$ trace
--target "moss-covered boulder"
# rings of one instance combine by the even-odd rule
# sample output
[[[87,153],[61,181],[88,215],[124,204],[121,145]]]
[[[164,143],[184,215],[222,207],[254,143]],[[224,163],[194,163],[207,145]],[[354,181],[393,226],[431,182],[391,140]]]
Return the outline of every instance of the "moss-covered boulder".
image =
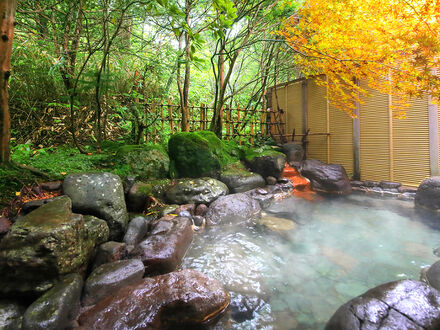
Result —
[[[129,174],[138,176],[141,178],[148,178],[157,179],[169,177],[169,169],[170,161],[167,153],[160,145],[126,145],[119,148],[116,153],[116,163],[127,167],[126,169]]]
[[[22,329],[22,323],[23,315],[25,311],[25,307],[18,303],[14,301],[0,300],[0,329],[9,330]]]
[[[277,178],[281,177],[286,161],[286,157],[283,153],[270,148],[264,147],[259,148],[246,150],[245,155],[245,160],[247,164],[252,171],[261,175],[265,178],[271,176]]]
[[[181,179],[175,182],[176,183],[167,190],[167,198],[170,202],[181,205],[184,204],[209,204],[221,196],[227,195],[229,191],[227,186],[222,182],[212,178],[204,177],[205,178],[189,179]]]
[[[265,181],[263,177],[259,174],[248,171],[240,162],[235,162],[237,163],[230,164],[226,166],[220,171],[219,176],[219,180],[227,185],[231,193],[240,193],[248,191],[257,188],[265,186]]]
[[[171,173],[178,177],[196,177],[209,176],[215,174],[224,166],[238,160],[231,151],[230,145],[226,144],[217,137],[213,132],[202,131],[200,132],[183,132],[174,134],[170,139],[168,145],[169,153],[171,161]]]
[[[138,212],[143,211],[150,196],[160,200],[164,199],[167,188],[171,185],[171,181],[168,179],[162,179],[160,180],[153,180],[146,182],[136,182],[130,189],[127,195],[127,206],[129,211],[134,212]]]
[[[58,276],[74,272],[86,265],[96,245],[108,238],[108,226],[97,218],[85,222],[82,215],[72,213],[72,206],[70,198],[66,196],[62,196],[24,216],[16,221],[9,232],[0,242],[0,295],[24,294],[37,295],[50,289]]]

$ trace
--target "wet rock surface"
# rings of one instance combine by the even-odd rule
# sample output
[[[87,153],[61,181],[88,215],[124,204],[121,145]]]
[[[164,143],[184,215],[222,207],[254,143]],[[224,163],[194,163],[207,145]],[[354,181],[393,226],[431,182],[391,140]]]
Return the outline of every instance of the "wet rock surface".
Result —
[[[265,186],[265,181],[263,177],[259,174],[247,171],[241,163],[236,163],[228,166],[222,169],[219,174],[219,180],[227,185],[231,193],[240,193],[248,191],[257,188]]]
[[[144,274],[144,265],[140,260],[134,259],[132,260],[123,260],[110,263],[104,264],[95,269],[87,279],[84,286],[83,303],[86,306],[92,305],[96,303],[107,296],[112,294],[124,286],[131,285],[141,280]]]
[[[145,237],[148,232],[149,226],[149,225],[150,220],[145,217],[140,216],[131,220],[129,223],[127,231],[124,236],[123,242],[128,246],[133,246],[133,247],[137,244]]]
[[[220,197],[210,205],[205,217],[208,225],[217,225],[240,224],[252,224],[261,217],[261,208],[258,202],[247,195],[242,193],[238,193]]]
[[[327,324],[325,330],[333,330],[377,329],[438,329],[440,325],[440,292],[426,284],[422,282],[411,280],[403,280],[384,284],[370,290],[341,306],[332,317]]]
[[[72,202],[73,211],[82,214],[92,215],[107,221],[110,231],[110,239],[115,240],[120,239],[125,232],[128,221],[128,215],[125,202],[124,191],[121,179],[116,175],[109,173],[102,173],[98,174],[90,173],[82,174],[71,174],[66,177],[63,183],[63,192],[71,198]]]
[[[195,326],[203,324],[221,314],[226,308],[230,301],[229,295],[218,281],[209,278],[197,271],[186,269],[181,271],[144,279],[137,284],[123,288],[113,295],[103,300],[80,316],[79,321],[80,325],[86,329],[127,329],[131,328],[154,329],[175,329],[185,326]]]
[[[145,273],[149,275],[166,273],[175,270],[182,260],[193,239],[193,233],[190,219],[180,217],[176,217],[170,220],[157,220],[151,224],[151,229],[146,239],[139,243],[131,253],[130,257],[141,259],[145,266]]]
[[[37,294],[45,291],[52,287],[55,278],[61,275],[76,271],[87,263],[93,252],[94,247],[99,239],[87,229],[82,215],[71,213],[71,200],[66,196],[62,196],[49,203],[22,217],[14,223],[7,235],[0,241],[0,292],[4,294],[20,293],[25,294]]]
[[[415,198],[415,205],[419,207],[434,211],[440,210],[440,176],[435,176],[424,180],[420,185],[417,190]]]
[[[150,197],[161,199],[165,198],[167,188],[171,185],[171,181],[167,179],[161,180],[155,180],[147,182],[137,182],[132,185],[127,194],[127,209],[133,212],[137,212],[144,211],[150,201]]]
[[[299,144],[294,142],[290,142],[282,145],[282,150],[284,151],[282,152],[286,154],[286,160],[288,163],[293,162],[299,162],[303,160],[304,156],[304,150],[301,144]]]
[[[123,259],[127,257],[127,247],[125,243],[112,241],[108,241],[98,246],[93,266],[93,268],[96,268],[103,264],[109,263]]]
[[[240,323],[246,320],[250,320],[254,318],[254,313],[259,310],[263,305],[264,307],[265,301],[260,297],[256,296],[239,294],[235,293],[231,293],[231,305],[230,303],[231,316],[234,320]]]
[[[9,330],[14,330],[22,328],[22,323],[23,315],[25,311],[25,307],[13,301],[0,300],[0,329]]]
[[[247,164],[252,171],[259,174],[265,178],[271,176],[276,178],[280,178],[283,171],[286,160],[286,156],[282,153],[276,151],[270,150],[259,150],[257,149],[251,152],[253,153],[248,153],[245,158]]]
[[[300,174],[310,180],[313,190],[326,193],[341,194],[346,194],[352,192],[350,181],[343,166],[335,164],[326,164],[317,160],[308,160],[301,162]]]
[[[172,186],[168,189],[166,194],[168,199],[173,203],[180,204],[188,204],[192,203],[201,204],[201,203],[208,204],[220,197],[229,193],[227,186],[222,182],[212,178],[204,177],[206,178],[192,179],[185,179],[179,180]]]
[[[440,260],[429,267],[425,274],[428,284],[435,288],[435,289],[440,290]]]
[[[65,329],[71,321],[75,320],[78,315],[80,306],[80,300],[83,282],[81,277],[77,274],[71,274],[63,278],[60,282],[30,305],[26,311],[23,318],[23,329],[26,330],[54,330]]]

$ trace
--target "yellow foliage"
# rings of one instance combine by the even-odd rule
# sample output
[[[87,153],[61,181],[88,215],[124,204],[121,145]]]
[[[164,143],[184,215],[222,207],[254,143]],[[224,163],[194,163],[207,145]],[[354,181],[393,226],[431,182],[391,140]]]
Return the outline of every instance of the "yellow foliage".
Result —
[[[288,44],[295,52],[294,59],[306,77],[324,74],[328,79],[319,79],[318,83],[328,86],[328,98],[331,103],[352,115],[355,108],[355,101],[361,102],[361,97],[367,95],[366,90],[357,86],[356,79],[365,80],[370,88],[392,95],[392,108],[396,117],[404,117],[411,98],[421,97],[426,91],[438,100],[440,93],[440,79],[435,68],[440,68],[440,0],[365,0],[361,1],[347,0],[306,0],[299,12],[285,21],[282,30],[278,33],[285,38]]]

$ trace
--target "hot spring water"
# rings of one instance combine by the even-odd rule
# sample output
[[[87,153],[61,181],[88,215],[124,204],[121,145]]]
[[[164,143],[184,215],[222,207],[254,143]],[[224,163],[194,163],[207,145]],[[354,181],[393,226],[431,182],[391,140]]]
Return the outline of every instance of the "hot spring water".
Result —
[[[440,245],[440,228],[434,219],[424,218],[414,212],[413,203],[394,200],[382,200],[356,195],[348,197],[311,202],[293,197],[277,202],[264,211],[272,222],[282,218],[294,222],[293,229],[274,231],[260,225],[255,227],[237,227],[221,226],[208,228],[195,235],[195,240],[184,261],[183,268],[194,268],[221,281],[230,292],[234,300],[249,297],[246,304],[257,309],[251,320],[246,312],[235,317],[241,322],[234,321],[228,313],[217,325],[215,329],[322,329],[326,322],[341,304],[375,286],[390,281],[409,278],[418,280],[421,267],[431,264],[438,260],[432,250]]]

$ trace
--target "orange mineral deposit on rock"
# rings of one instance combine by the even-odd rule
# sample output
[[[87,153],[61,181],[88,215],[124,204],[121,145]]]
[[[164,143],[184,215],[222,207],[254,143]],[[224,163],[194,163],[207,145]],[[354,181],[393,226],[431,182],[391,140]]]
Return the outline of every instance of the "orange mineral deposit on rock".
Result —
[[[316,200],[320,197],[311,189],[310,181],[306,178],[300,175],[300,173],[294,168],[290,166],[286,163],[281,177],[288,179],[292,182],[294,188],[292,194],[296,197],[303,198],[311,201]]]

